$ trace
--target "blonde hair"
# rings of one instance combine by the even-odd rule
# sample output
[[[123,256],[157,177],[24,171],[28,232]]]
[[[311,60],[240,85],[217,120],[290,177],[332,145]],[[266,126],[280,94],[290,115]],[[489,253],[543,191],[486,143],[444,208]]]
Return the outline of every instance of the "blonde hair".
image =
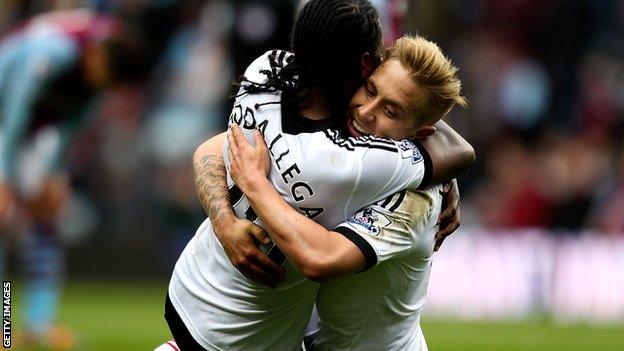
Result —
[[[461,95],[461,82],[457,76],[458,69],[442,52],[436,43],[427,40],[419,36],[403,36],[396,41],[394,45],[386,50],[383,60],[397,59],[409,72],[413,80],[426,91],[426,98],[417,109],[420,123],[425,124],[434,123],[449,113],[455,105],[466,107],[468,103],[467,99]]]

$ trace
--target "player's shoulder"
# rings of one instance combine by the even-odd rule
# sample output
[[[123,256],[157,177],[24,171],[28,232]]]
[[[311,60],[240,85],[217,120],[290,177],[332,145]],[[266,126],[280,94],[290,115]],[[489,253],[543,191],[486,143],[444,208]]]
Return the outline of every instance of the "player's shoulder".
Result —
[[[281,123],[275,122],[281,120],[282,113],[281,100],[281,95],[271,92],[260,92],[262,93],[240,94],[236,97],[229,119],[232,122],[240,125],[247,129],[252,129],[257,127],[265,121],[274,121],[270,126],[281,129]]]
[[[399,142],[389,139],[371,136],[368,135],[359,137],[345,136],[340,131],[332,129],[327,129],[322,132],[324,137],[329,140],[332,144],[350,151],[354,151],[359,148],[365,149],[380,150],[396,153],[402,152],[400,146],[403,141]]]
[[[394,194],[376,203],[375,206],[376,211],[384,213],[395,221],[399,221],[413,227],[419,227],[425,222],[429,221],[432,213],[436,211],[436,208],[441,207],[442,198],[441,193],[442,189],[442,185],[435,185],[422,189],[405,189]]]
[[[407,191],[410,196],[420,198],[432,204],[441,200],[443,191],[443,184],[435,184],[422,189],[411,189]]]
[[[282,50],[270,50],[261,55],[257,58],[246,68],[243,79],[240,84],[240,88],[235,99],[235,106],[257,110],[262,106],[275,105],[269,106],[269,110],[274,110],[280,107],[275,104],[281,100],[281,91],[276,91],[270,90],[259,92],[251,92],[250,86],[266,84],[269,78],[276,75],[289,63],[293,56],[292,53]]]
[[[294,58],[294,54],[284,50],[274,49],[266,52],[258,57],[246,68],[244,75],[247,80],[257,83],[263,83],[267,81],[268,77],[267,73],[277,74]]]
[[[433,213],[439,212],[442,204],[442,184],[436,184],[423,189],[410,189],[406,190],[406,199],[403,210],[408,213],[412,213],[410,221],[413,225],[430,221]]]

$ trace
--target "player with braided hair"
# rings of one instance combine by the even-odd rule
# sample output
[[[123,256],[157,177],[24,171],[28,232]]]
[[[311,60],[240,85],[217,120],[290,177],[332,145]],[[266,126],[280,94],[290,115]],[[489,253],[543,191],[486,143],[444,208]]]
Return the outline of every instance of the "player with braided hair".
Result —
[[[404,150],[405,143],[371,137],[343,138],[338,131],[326,128],[339,126],[343,131],[349,98],[376,67],[381,40],[378,17],[373,6],[367,0],[312,0],[304,6],[293,31],[293,55],[283,51],[273,50],[256,59],[245,72],[230,120],[244,128],[249,140],[253,130],[260,130],[276,162],[268,178],[290,204],[325,227],[334,227],[361,207],[380,200],[402,189],[447,180],[461,173],[473,159],[472,148],[458,135],[444,124],[437,125],[439,133],[422,147]],[[183,350],[298,350],[320,284],[304,278],[290,262],[284,263],[284,271],[274,262],[284,261],[278,248],[264,241],[261,229],[252,224],[262,225],[247,199],[231,180],[224,184],[225,170],[220,152],[225,135],[220,135],[203,144],[195,154],[194,163],[199,196],[210,217],[202,224],[176,264],[169,287],[165,316],[178,346]],[[244,252],[253,253],[256,261],[247,266],[238,258],[247,256]],[[266,256],[255,246],[264,242]],[[377,34],[367,37],[373,27]],[[269,289],[253,281],[277,288]]]
[[[309,2],[296,21],[292,33],[292,49],[295,56],[290,56],[285,65],[280,65],[280,60],[274,60],[273,68],[260,71],[267,76],[266,81],[262,83],[251,81],[243,75],[238,84],[245,84],[245,89],[241,90],[241,94],[274,91],[283,91],[282,99],[308,105],[311,100],[319,100],[324,102],[323,118],[335,116],[334,120],[341,123],[346,113],[347,102],[362,83],[362,65],[366,65],[365,69],[370,70],[379,63],[382,49],[381,42],[381,31],[378,14],[374,7],[366,0],[339,1],[333,0]],[[299,106],[295,105],[291,107],[298,110]],[[340,124],[335,127],[344,127]]]
[[[352,63],[361,61],[363,52],[369,66],[376,66],[379,62],[382,48],[381,41],[382,36],[377,10],[366,0],[356,1],[323,1],[311,4],[301,15],[294,28],[292,36],[292,48],[295,55],[294,62],[298,68],[300,87],[318,87],[321,96],[328,103],[333,114],[340,121],[347,111],[345,102],[349,100],[362,81],[362,66]]]

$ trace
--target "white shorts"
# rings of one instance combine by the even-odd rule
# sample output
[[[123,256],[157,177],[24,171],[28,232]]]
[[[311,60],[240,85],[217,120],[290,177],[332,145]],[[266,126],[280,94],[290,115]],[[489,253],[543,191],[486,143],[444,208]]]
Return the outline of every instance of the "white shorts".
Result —
[[[154,351],[180,351],[179,347],[177,345],[174,340],[169,340],[171,341],[168,341],[156,348]]]

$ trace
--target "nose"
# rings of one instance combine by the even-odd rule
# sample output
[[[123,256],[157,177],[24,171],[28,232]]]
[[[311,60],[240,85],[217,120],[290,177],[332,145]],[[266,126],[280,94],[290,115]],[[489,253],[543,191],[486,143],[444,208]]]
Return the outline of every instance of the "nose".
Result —
[[[376,105],[375,101],[369,101],[360,106],[358,111],[361,119],[363,121],[369,122],[373,121],[374,117],[374,113]]]

